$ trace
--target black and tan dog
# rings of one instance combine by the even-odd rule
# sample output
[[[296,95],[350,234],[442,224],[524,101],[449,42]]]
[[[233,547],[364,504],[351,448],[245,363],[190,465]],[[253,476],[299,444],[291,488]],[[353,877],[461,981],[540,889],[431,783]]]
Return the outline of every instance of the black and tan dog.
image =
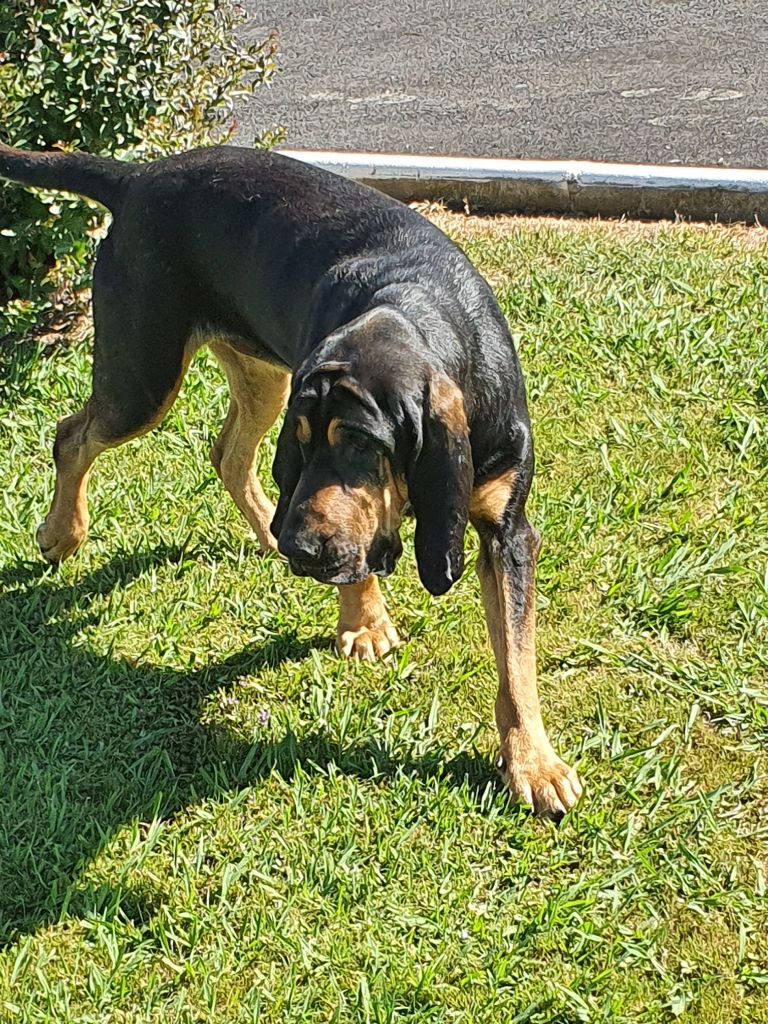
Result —
[[[97,455],[156,427],[177,396],[186,367],[198,346],[208,344],[227,375],[231,394],[229,412],[210,456],[221,479],[266,550],[278,547],[295,572],[339,587],[338,647],[343,656],[379,657],[399,642],[375,577],[391,573],[401,552],[399,525],[407,504],[416,516],[415,547],[421,581],[432,594],[445,593],[462,574],[464,533],[469,519],[480,534],[479,578],[500,679],[496,710],[505,778],[511,790],[541,813],[558,817],[575,803],[582,791],[576,774],[556,755],[544,731],[536,685],[534,571],[540,540],[523,513],[535,465],[524,385],[510,334],[489,287],[456,246],[419,214],[375,191],[277,154],[225,147],[198,151],[148,164],[134,165],[63,153],[29,153],[1,146],[0,178],[89,196],[113,211],[114,222],[98,253],[93,286],[95,337],[92,395],[82,410],[59,422],[54,449],[57,478],[52,506],[37,536],[44,557],[56,563],[74,553],[87,535],[87,476]],[[255,476],[256,448],[287,402],[273,470],[281,495],[274,510]]]

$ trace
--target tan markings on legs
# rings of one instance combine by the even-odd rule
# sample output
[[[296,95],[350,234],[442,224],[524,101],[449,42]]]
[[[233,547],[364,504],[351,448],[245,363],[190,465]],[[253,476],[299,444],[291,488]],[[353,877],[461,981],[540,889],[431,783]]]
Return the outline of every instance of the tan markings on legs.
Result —
[[[498,523],[501,519],[509,501],[519,474],[513,467],[499,476],[475,488],[472,492],[470,499],[470,515],[473,521],[483,521],[491,523]]]
[[[56,564],[71,556],[80,546],[88,533],[89,517],[87,502],[87,482],[93,460],[108,446],[93,438],[93,418],[89,403],[80,411],[58,422],[54,452],[56,471],[56,480],[52,504],[44,521],[38,528],[36,538],[44,559]]]
[[[235,503],[257,535],[262,551],[276,550],[277,544],[269,530],[274,513],[274,506],[266,496],[258,479],[256,461],[259,444],[287,402],[290,385],[290,373],[256,358],[239,353],[225,341],[216,341],[210,347],[227,376],[230,393],[230,405],[223,427],[211,451],[211,461]]]
[[[356,584],[338,586],[340,611],[337,635],[337,648],[340,654],[346,657],[372,661],[387,654],[400,643],[398,634],[388,615],[376,576],[371,575],[361,582]]]
[[[557,756],[548,739],[542,718],[536,680],[535,625],[535,587],[534,570],[538,540],[526,523],[521,529],[529,531],[529,561],[520,572],[513,573],[506,569],[493,541],[481,536],[481,549],[477,564],[488,626],[499,674],[499,689],[495,708],[505,779],[511,791],[521,800],[532,805],[537,814],[558,817],[574,806],[581,794],[582,789],[576,773]]]
[[[87,487],[91,466],[99,454],[149,432],[159,424],[177,397],[184,375],[197,347],[192,342],[185,350],[177,382],[165,400],[140,428],[120,437],[111,436],[100,414],[100,408],[93,396],[80,411],[58,422],[54,450],[56,478],[53,500],[47,516],[37,530],[36,539],[44,558],[52,563],[57,564],[74,554],[86,538],[89,524],[87,497]]]

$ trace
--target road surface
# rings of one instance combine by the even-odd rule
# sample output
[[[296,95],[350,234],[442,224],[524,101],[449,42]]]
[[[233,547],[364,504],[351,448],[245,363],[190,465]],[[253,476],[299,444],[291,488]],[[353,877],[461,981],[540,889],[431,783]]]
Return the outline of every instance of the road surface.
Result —
[[[289,147],[508,157],[613,160],[640,162],[768,167],[768,2],[764,0],[615,0],[589,3],[584,0],[541,0],[537,3],[495,0],[387,0],[364,3],[339,0],[276,0],[271,4],[244,0],[250,20],[245,31],[258,36],[275,26],[280,34],[283,70],[271,90],[259,90],[238,110],[239,138],[247,143],[265,123],[284,123]]]

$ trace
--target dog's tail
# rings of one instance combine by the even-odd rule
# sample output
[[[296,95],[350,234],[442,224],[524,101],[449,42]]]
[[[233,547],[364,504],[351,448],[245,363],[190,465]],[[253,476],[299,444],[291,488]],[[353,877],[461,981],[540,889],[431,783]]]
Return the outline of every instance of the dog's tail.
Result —
[[[113,211],[119,203],[125,182],[131,169],[129,165],[116,161],[79,153],[49,152],[34,152],[17,149],[0,143],[0,177],[35,187],[70,192],[90,198]]]

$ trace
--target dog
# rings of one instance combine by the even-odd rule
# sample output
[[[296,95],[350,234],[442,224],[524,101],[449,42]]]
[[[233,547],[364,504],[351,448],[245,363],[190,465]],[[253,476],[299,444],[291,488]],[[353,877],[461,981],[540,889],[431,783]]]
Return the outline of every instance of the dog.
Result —
[[[58,422],[53,453],[57,476],[51,508],[36,535],[42,555],[55,564],[76,552],[88,532],[87,479],[97,455],[155,428],[174,402],[190,359],[206,343],[227,375],[230,408],[210,455],[216,471],[266,551],[279,550],[295,573],[338,587],[340,611],[336,645],[343,656],[370,659],[386,656],[399,642],[376,579],[392,572],[403,549],[398,530],[406,509],[415,515],[415,550],[421,582],[433,596],[447,592],[464,571],[464,534],[470,521],[480,537],[477,570],[499,677],[495,714],[500,737],[500,767],[511,792],[541,815],[559,819],[582,795],[578,774],[559,758],[546,735],[538,699],[535,658],[535,567],[541,539],[524,514],[534,468],[534,452],[523,378],[509,329],[488,285],[456,245],[417,212],[377,191],[274,152],[216,146],[137,165],[75,153],[24,151],[1,145],[0,177],[19,183],[84,195],[110,209],[114,220],[99,250],[93,274],[94,347],[92,393],[84,408]],[[275,510],[254,472],[259,443],[287,404],[272,471],[281,493]]]

